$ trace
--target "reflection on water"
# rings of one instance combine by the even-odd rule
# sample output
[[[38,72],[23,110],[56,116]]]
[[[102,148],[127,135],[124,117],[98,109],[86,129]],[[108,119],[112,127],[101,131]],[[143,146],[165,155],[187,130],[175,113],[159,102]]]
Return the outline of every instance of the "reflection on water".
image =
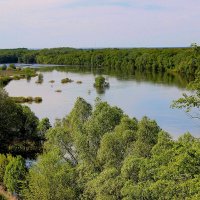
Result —
[[[182,79],[181,77],[167,74],[148,74],[136,72],[132,74],[128,74],[108,72],[103,72],[99,70],[92,73],[85,71],[79,72],[75,69],[71,70],[67,68],[60,67],[54,68],[43,69],[44,81],[42,84],[36,84],[37,77],[33,78],[28,82],[24,80],[11,81],[5,88],[9,92],[10,96],[41,96],[44,101],[40,104],[32,104],[28,105],[40,118],[49,117],[52,124],[56,118],[62,118],[69,113],[72,108],[77,97],[82,97],[92,104],[94,104],[96,97],[100,97],[101,99],[119,107],[127,114],[132,117],[136,117],[140,119],[145,115],[156,120],[163,129],[170,132],[176,139],[177,136],[189,131],[194,135],[199,136],[200,132],[199,122],[194,120],[189,119],[183,111],[170,109],[170,105],[173,100],[179,98],[182,93],[186,91],[184,88],[187,83],[187,79]],[[93,86],[96,73],[106,73],[110,75],[104,75],[110,84],[110,88],[103,91],[98,91]],[[62,84],[60,80],[65,78],[69,78],[75,81],[71,83]],[[77,84],[77,81],[82,81],[82,84]],[[60,89],[63,92],[55,92]],[[54,83],[50,82],[52,80],[56,81]]]
[[[189,81],[193,80],[194,78],[193,76],[189,75],[187,77],[180,74],[166,73],[157,72],[151,73],[147,71],[146,72],[136,71],[131,72],[129,71],[113,70],[115,71],[110,70],[106,70],[106,71],[101,68],[97,69],[93,69],[89,68],[76,66],[77,67],[63,67],[60,66],[56,67],[48,67],[44,68],[44,67],[40,69],[41,71],[45,72],[54,70],[64,72],[70,72],[87,73],[91,73],[95,75],[102,74],[106,74],[110,76],[115,77],[119,80],[133,80],[133,79],[137,82],[147,82],[151,83],[156,84],[162,83],[166,85],[177,86],[175,87],[185,88]]]

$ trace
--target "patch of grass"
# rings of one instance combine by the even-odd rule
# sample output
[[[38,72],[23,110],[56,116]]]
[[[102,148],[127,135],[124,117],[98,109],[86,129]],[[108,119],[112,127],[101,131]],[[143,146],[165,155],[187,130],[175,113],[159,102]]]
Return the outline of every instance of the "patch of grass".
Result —
[[[0,70],[0,85],[6,86],[11,80],[17,80],[25,78],[29,78],[37,76],[36,71],[33,69],[28,68],[22,69],[21,68],[19,69],[8,68],[5,70]]]
[[[13,78],[8,76],[4,76],[6,77],[0,77],[0,86],[6,86],[12,79],[13,81]]]
[[[78,81],[75,83],[79,84],[82,84],[82,81]]]
[[[14,75],[13,80],[20,80],[21,78],[22,77],[18,75]]]

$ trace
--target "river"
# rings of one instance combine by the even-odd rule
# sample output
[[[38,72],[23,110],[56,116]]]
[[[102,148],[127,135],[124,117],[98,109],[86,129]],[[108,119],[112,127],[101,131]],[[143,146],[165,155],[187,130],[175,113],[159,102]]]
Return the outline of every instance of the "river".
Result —
[[[95,78],[95,73],[87,72],[71,72],[63,68],[53,68],[43,72],[44,80],[42,84],[36,84],[37,77],[27,80],[24,79],[11,81],[5,88],[10,96],[41,96],[44,101],[40,104],[27,104],[35,113],[40,118],[48,117],[53,125],[56,118],[62,118],[68,114],[72,109],[77,97],[81,97],[85,99],[94,106],[95,99],[98,97],[112,105],[120,107],[127,115],[140,119],[144,116],[147,116],[152,119],[155,119],[161,128],[170,133],[175,139],[179,136],[188,131],[199,138],[200,134],[200,121],[189,118],[182,110],[175,109],[171,109],[170,106],[173,100],[179,98],[183,92],[187,92],[185,88],[186,83],[181,79],[176,78],[165,75],[158,77],[160,75],[156,75],[143,76],[143,74],[127,76],[125,75],[105,75],[106,79],[110,84],[110,88],[103,91],[97,91],[93,86]],[[66,78],[67,77],[75,81],[67,84],[61,84],[61,79]],[[82,81],[82,84],[78,84],[77,81]],[[50,83],[51,79],[55,81],[54,83]],[[61,92],[56,92],[56,90],[61,90]]]

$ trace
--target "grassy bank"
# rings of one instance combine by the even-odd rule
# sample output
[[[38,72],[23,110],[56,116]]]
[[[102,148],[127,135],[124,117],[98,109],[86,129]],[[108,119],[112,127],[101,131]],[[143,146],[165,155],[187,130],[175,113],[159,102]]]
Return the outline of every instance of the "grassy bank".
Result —
[[[36,70],[28,68],[24,68],[26,69],[12,69],[0,70],[0,85],[6,86],[4,85],[6,85],[12,80],[18,80],[28,78],[26,79],[37,76]]]

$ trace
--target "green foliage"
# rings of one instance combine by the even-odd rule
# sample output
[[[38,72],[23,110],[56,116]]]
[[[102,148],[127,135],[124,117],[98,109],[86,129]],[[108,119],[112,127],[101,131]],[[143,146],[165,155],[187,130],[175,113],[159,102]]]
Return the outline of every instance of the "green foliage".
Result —
[[[77,99],[73,108],[69,115],[67,117],[67,122],[70,123],[70,128],[73,130],[78,131],[82,131],[84,123],[86,122],[91,115],[92,111],[92,108],[90,104],[89,104],[83,99],[79,97]]]
[[[193,90],[193,94],[189,94],[189,95],[185,93],[184,92],[183,97],[179,98],[178,100],[174,101],[173,102],[171,106],[173,108],[184,109],[187,114],[192,118],[195,118],[200,119],[200,72],[198,73],[197,74],[195,80],[191,82],[188,86],[189,89]]]
[[[4,179],[4,183],[6,187],[10,192],[19,194],[22,186],[22,181],[26,180],[25,179],[26,171],[25,165],[25,161],[21,156],[17,156],[12,159],[6,167]]]
[[[37,199],[44,200],[63,200],[67,199],[72,200],[76,199],[77,187],[75,181],[75,176],[74,169],[66,162],[61,158],[57,150],[54,149],[54,150],[44,154],[38,159],[37,164],[32,167],[29,173],[28,180],[28,185],[27,189],[24,190],[24,195],[25,199],[29,200],[39,200]]]
[[[182,98],[180,98],[172,103],[171,107],[173,108],[184,109],[187,114],[192,118],[195,118],[200,119],[200,69],[196,66],[198,65],[199,67],[200,56],[199,58],[200,48],[196,43],[192,43],[191,46],[193,48],[193,52],[192,63],[194,69],[196,69],[193,73],[195,77],[195,80],[189,83],[188,88],[192,90],[193,90],[193,94],[188,95],[185,93],[184,93]]]
[[[91,66],[93,68],[102,68],[107,71],[111,70],[126,73],[133,73],[136,69],[143,72],[145,71],[156,72],[173,71],[177,71],[186,74],[190,74],[194,75],[200,68],[200,53],[198,44],[194,44],[189,48],[144,48],[122,49],[86,49],[58,48],[37,50],[19,49],[14,49],[8,50],[4,49],[0,50],[0,63],[15,63],[19,62],[28,63],[53,64],[64,65],[71,65],[78,66],[82,68],[87,66]]]
[[[97,76],[95,79],[95,81],[94,86],[98,88],[104,88],[105,84],[105,78],[102,76]]]
[[[35,69],[28,68],[24,68],[22,71],[22,72],[25,76],[26,78],[30,78],[36,76],[37,76],[35,70]]]
[[[70,114],[64,119],[56,123],[55,127],[49,129],[46,134],[46,140],[44,146],[44,152],[38,159],[36,163],[30,170],[26,186],[24,190],[24,195],[25,199],[42,199],[46,200],[51,199],[55,200],[64,199],[103,200],[101,199],[115,200],[150,199],[155,200],[164,199],[168,200],[175,199],[198,199],[200,196],[199,190],[200,186],[200,140],[193,137],[188,133],[174,141],[169,134],[161,130],[155,121],[145,117],[139,121],[134,118],[132,119],[125,115],[119,108],[111,106],[105,102],[97,100],[93,109],[84,99],[78,98]]]
[[[38,80],[35,82],[39,84],[43,83],[43,74],[39,73],[38,76]]]
[[[0,78],[0,88],[8,84],[8,83],[13,79],[7,76]]]
[[[39,123],[37,127],[38,131],[38,135],[42,138],[46,137],[45,136],[45,134],[51,127],[51,126],[50,122],[48,118],[43,118]]]
[[[35,164],[30,170],[23,191],[24,199],[58,200],[65,199],[95,199],[99,200],[106,199],[122,199],[126,200],[139,199],[200,199],[200,193],[200,160],[200,141],[189,134],[184,135],[174,142],[169,134],[161,130],[156,122],[145,117],[140,120],[132,119],[125,115],[121,109],[109,105],[105,102],[97,101],[93,109],[85,100],[79,98],[70,114],[64,119],[56,123],[55,127],[51,128],[48,119],[39,121],[30,109],[15,104],[7,95],[4,90],[0,90],[0,133],[1,153],[12,152],[16,154],[24,152],[29,155],[30,151],[41,149],[41,139],[45,138],[44,151]],[[81,68],[85,66],[100,68],[106,72],[111,72],[134,74],[137,69],[142,74],[148,72],[171,72],[175,71],[189,75],[196,75],[196,80],[189,85],[195,92],[193,96],[186,95],[175,105],[190,111],[194,108],[199,110],[199,85],[200,57],[198,45],[193,45],[192,48],[166,49],[110,49],[84,50],[64,48],[37,50],[18,49],[14,50],[0,50],[0,63],[32,62],[77,65]],[[24,162],[20,157],[10,158],[0,155],[0,178],[11,192],[20,192],[25,173]],[[35,71],[27,68],[22,70],[27,78],[35,75]],[[97,80],[98,85],[106,81],[102,79]],[[7,82],[11,79],[4,78],[3,82]],[[158,80],[157,76],[153,79]],[[167,75],[166,79],[170,79]]]
[[[7,200],[6,197],[5,197],[0,194],[0,200]]]
[[[63,84],[68,83],[70,83],[74,81],[68,78],[65,78],[61,80],[62,85]]]
[[[134,150],[137,155],[138,153],[138,156],[147,157],[149,157],[150,156],[152,147],[157,143],[158,134],[160,130],[159,126],[157,124],[154,120],[151,120],[146,117],[142,117],[144,118],[139,122],[138,127],[137,136],[137,140],[134,146]]]
[[[104,199],[112,200],[121,199],[121,195],[120,190],[123,184],[123,183],[119,175],[119,171],[115,168],[107,168],[102,172],[95,178],[87,183],[85,187],[85,190],[83,196],[84,198],[82,199],[95,199],[99,200]]]
[[[51,129],[47,132],[46,137],[48,141],[45,144],[45,148],[47,152],[53,148],[58,149],[61,156],[71,164],[77,164],[76,151],[74,150],[72,136],[70,132],[68,130],[61,126],[58,126],[53,129]]]
[[[2,154],[0,154],[0,183],[3,183],[3,179],[5,174],[6,167],[8,163],[8,160],[6,156]]]
[[[35,103],[41,103],[42,101],[42,97],[35,97],[34,99]]]
[[[16,103],[30,103],[34,102],[37,103],[41,103],[42,101],[42,97],[34,97],[36,98],[30,97],[9,97]]]
[[[13,136],[18,133],[18,132],[22,126],[21,115],[22,117],[22,110],[21,106],[16,105],[8,96],[6,92],[2,89],[0,89],[0,123],[0,139],[1,147],[0,151],[3,152],[5,152],[8,145],[8,144]]]
[[[15,103],[14,102],[7,94],[3,89],[0,89],[0,141],[1,145],[0,149],[0,153],[11,153],[15,155],[18,154],[25,156],[26,157],[29,153],[29,156],[36,153],[36,152],[40,152],[41,148],[40,142],[40,138],[37,131],[37,127],[39,122],[38,118],[35,115],[28,107],[19,105]]]
[[[7,67],[10,69],[16,69],[16,68],[15,64],[11,64]]]
[[[1,69],[4,70],[5,70],[7,69],[7,65],[5,64],[3,65],[2,65]]]

